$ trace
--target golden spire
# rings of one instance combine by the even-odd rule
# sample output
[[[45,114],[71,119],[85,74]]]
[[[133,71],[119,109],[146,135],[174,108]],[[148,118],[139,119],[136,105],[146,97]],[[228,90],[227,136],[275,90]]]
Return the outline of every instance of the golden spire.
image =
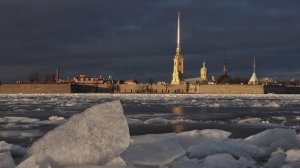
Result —
[[[224,63],[223,71],[223,75],[226,76],[227,76],[227,65],[228,64]]]
[[[253,73],[256,73],[256,59],[254,55],[253,69]]]
[[[179,54],[180,54],[181,50],[180,43],[180,12],[178,12],[178,20],[177,35],[177,44],[176,53]]]

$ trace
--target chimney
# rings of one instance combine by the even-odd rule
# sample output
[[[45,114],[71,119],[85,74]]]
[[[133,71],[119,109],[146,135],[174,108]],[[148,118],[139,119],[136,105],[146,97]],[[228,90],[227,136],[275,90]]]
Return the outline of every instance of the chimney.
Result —
[[[56,75],[55,79],[58,84],[60,77],[59,67],[57,67],[56,71]]]

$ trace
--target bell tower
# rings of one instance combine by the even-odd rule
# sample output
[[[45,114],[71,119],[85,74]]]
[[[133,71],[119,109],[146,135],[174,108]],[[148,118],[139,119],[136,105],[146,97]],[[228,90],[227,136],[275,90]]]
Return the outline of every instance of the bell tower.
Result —
[[[178,14],[178,19],[177,36],[177,44],[176,53],[173,60],[174,61],[173,68],[173,72],[171,84],[174,84],[179,85],[183,80],[184,82],[184,60],[183,55],[181,55],[180,37],[180,11]]]
[[[207,71],[206,62],[204,59],[203,64],[203,65],[200,71],[200,79],[203,80],[207,80]]]

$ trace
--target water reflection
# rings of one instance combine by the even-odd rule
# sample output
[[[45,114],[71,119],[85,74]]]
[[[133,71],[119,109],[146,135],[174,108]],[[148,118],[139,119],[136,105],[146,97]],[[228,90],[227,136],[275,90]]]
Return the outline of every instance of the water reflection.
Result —
[[[172,107],[172,112],[174,115],[174,120],[179,121],[183,119],[185,119],[185,115],[184,108],[180,106],[175,106],[177,107]],[[185,127],[183,123],[179,122],[177,123],[175,123],[171,126],[173,126],[174,132],[179,133],[185,131]]]

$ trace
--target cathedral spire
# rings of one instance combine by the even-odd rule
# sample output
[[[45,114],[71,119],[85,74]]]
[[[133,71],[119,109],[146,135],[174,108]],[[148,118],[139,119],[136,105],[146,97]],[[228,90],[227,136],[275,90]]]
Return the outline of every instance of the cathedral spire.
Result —
[[[171,84],[175,84],[178,85],[182,82],[184,81],[184,58],[182,54],[181,54],[180,37],[180,12],[178,12],[178,17],[177,38],[177,42],[176,53],[173,60],[174,61],[173,68],[173,72]]]
[[[180,43],[180,12],[178,12],[178,23],[177,27],[178,25],[177,30],[177,44],[176,53],[179,54],[180,54],[181,50]]]
[[[253,73],[256,73],[256,59],[254,55],[253,66]]]
[[[258,80],[256,74],[256,58],[254,55],[253,62],[253,73],[248,83],[249,84],[255,84],[253,85],[258,84]]]

